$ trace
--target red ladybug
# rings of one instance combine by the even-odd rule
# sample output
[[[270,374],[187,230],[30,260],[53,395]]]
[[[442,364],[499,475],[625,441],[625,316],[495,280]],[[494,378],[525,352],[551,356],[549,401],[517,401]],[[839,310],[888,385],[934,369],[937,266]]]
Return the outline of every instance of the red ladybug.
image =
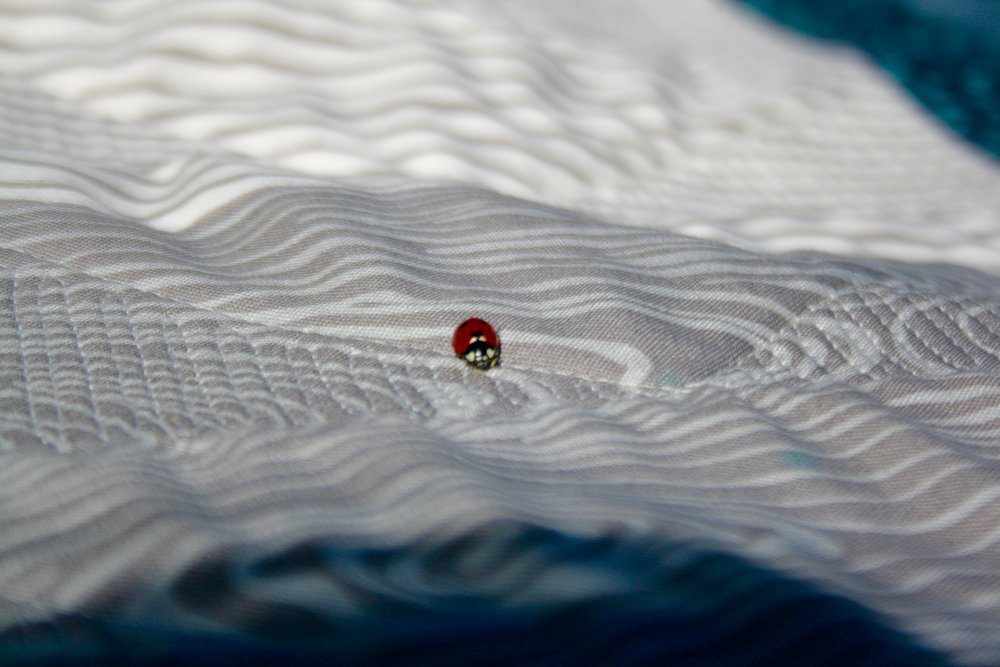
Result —
[[[477,318],[471,318],[460,324],[454,332],[452,343],[455,354],[474,367],[485,370],[495,367],[499,364],[501,348],[499,338],[495,330],[489,323]]]

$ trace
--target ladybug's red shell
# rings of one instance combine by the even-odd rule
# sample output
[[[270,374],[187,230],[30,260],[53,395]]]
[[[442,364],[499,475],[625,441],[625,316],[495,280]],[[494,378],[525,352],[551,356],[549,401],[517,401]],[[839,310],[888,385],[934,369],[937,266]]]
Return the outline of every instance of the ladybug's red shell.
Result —
[[[484,370],[497,366],[500,358],[500,340],[495,330],[489,323],[477,318],[471,318],[460,324],[454,332],[452,343],[456,355],[477,368]]]

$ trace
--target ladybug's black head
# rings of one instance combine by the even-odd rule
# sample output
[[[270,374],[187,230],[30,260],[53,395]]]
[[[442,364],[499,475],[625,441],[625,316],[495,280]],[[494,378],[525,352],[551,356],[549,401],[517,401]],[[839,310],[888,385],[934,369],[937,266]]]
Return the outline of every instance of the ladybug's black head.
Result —
[[[488,343],[486,341],[482,334],[478,332],[472,336],[472,341],[462,356],[468,363],[482,370],[488,369],[497,365],[499,361],[499,348],[495,348]]]

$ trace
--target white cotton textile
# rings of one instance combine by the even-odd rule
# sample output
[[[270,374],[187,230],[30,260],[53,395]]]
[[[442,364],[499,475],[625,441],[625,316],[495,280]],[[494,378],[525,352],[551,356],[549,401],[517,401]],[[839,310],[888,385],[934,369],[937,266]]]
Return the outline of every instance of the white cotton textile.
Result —
[[[0,629],[58,611],[106,608],[137,614],[167,606],[161,584],[222,547],[270,548],[325,534],[388,545],[511,519],[589,535],[619,529],[708,544],[812,581],[872,608],[935,648],[969,665],[1000,663],[1000,449],[1000,169],[953,138],[867,62],[849,51],[792,37],[728,4],[713,2],[497,2],[189,0],[0,0]],[[454,325],[472,315],[492,321],[504,342],[502,368],[482,374],[454,359],[449,343]]]

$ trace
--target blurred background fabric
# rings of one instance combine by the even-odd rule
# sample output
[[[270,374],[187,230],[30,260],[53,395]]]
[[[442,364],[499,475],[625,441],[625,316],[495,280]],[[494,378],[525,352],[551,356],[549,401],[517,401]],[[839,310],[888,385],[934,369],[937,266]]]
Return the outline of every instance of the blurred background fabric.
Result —
[[[996,157],[1000,157],[1000,56],[1000,4],[989,0],[884,0],[877,2],[807,2],[803,0],[746,0],[748,4],[792,27],[821,38],[846,42],[868,54],[956,132]]]
[[[365,0],[0,0],[0,664],[686,665],[995,665],[1000,663],[1000,212],[997,13],[994,3],[597,0]],[[455,358],[449,343],[456,324],[471,316],[492,322],[504,343],[501,368],[481,373]]]

